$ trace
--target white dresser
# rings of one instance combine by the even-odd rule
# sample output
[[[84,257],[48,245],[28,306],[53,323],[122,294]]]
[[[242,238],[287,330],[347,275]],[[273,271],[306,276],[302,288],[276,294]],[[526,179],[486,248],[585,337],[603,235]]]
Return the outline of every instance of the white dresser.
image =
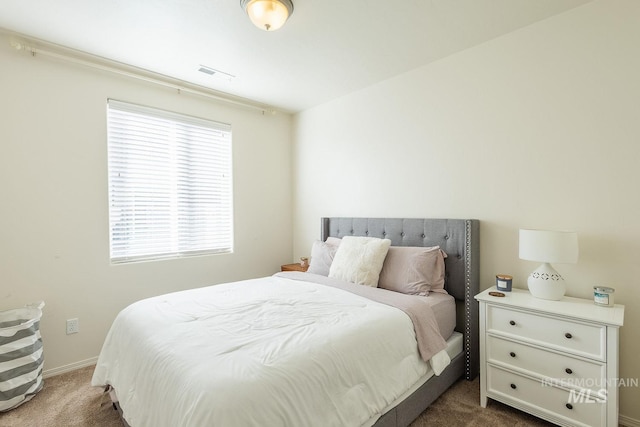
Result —
[[[624,306],[603,307],[595,305],[593,300],[565,297],[557,302],[535,298],[527,291],[516,289],[502,297],[492,296],[488,293],[497,291],[494,286],[475,296],[480,304],[480,319],[481,406],[485,408],[489,397],[559,425],[568,426],[606,426],[613,427],[618,425],[618,350],[619,329],[623,324]]]

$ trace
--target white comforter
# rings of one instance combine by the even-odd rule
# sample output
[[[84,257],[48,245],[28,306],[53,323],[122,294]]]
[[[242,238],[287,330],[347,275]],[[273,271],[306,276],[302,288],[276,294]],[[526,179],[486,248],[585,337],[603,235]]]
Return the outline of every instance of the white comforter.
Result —
[[[336,288],[278,277],[257,279],[196,289],[142,300],[123,310],[117,317],[105,341],[92,381],[94,386],[113,385],[127,421],[132,427],[275,426],[359,426],[369,424],[428,371],[430,366],[419,357],[413,325],[409,317],[400,310]]]

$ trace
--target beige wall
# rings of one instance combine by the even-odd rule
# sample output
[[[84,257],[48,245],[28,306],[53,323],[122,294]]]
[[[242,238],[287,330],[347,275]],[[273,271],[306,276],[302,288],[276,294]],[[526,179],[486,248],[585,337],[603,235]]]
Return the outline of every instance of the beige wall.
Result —
[[[640,206],[638,194],[640,147],[640,2],[634,0],[596,1],[324,105],[299,113],[294,119],[294,256],[308,255],[313,240],[319,237],[320,216],[443,217],[481,219],[481,275],[483,288],[493,285],[495,273],[513,273],[516,287],[526,287],[526,276],[537,264],[518,259],[518,227],[577,230],[580,241],[580,259],[577,265],[556,265],[569,283],[568,295],[592,298],[592,285],[603,284],[616,288],[616,302],[626,305],[625,325],[621,330],[621,378],[640,378],[638,327],[640,323],[640,228],[637,222]],[[620,408],[622,415],[640,421],[640,388],[622,388]]]
[[[45,373],[63,370],[96,358],[115,315],[129,303],[148,296],[211,284],[271,274],[292,257],[290,141],[291,117],[287,115],[262,115],[261,111],[231,106],[115,75],[13,50],[6,37],[0,36],[0,310],[18,307],[37,300],[46,302],[41,327],[45,349]],[[106,124],[106,98],[112,98],[230,123],[233,131],[235,252],[230,254],[122,265],[109,265]],[[80,318],[80,334],[66,336],[65,331],[66,318]]]

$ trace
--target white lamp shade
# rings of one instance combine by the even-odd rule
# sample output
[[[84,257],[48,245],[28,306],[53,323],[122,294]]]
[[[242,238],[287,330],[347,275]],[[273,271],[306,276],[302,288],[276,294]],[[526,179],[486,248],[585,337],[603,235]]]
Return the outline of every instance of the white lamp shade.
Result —
[[[241,0],[242,7],[245,8],[250,19],[255,26],[266,31],[274,31],[282,27],[290,15],[293,11],[293,3],[289,0]]]
[[[519,258],[524,260],[537,261],[545,263],[576,263],[578,260],[578,238],[576,232],[521,229],[519,231]]]

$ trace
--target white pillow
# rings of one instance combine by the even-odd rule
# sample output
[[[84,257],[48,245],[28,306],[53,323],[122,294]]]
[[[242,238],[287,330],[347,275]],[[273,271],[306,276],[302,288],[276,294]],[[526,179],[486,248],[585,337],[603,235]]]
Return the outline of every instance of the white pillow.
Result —
[[[368,237],[344,236],[335,255],[329,271],[329,277],[377,288],[380,272],[392,240]]]
[[[309,273],[317,274],[325,276],[328,276],[335,254],[338,248],[338,245],[333,245],[328,242],[322,242],[318,240],[313,243],[311,253],[311,259],[309,267],[307,271]]]

